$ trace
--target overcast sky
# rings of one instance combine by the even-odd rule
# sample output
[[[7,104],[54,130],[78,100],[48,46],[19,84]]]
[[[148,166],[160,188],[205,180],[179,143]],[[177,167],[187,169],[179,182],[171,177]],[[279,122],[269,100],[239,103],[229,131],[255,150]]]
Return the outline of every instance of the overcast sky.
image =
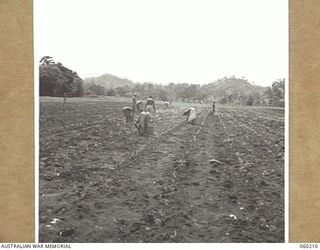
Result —
[[[208,83],[228,75],[234,75],[238,77],[245,77],[256,84],[267,86],[279,78],[287,78],[288,64],[288,15],[287,0],[85,0],[35,0],[35,54],[37,62],[43,56],[48,55],[75,71],[83,78],[109,73],[139,82],[167,83],[171,82]]]

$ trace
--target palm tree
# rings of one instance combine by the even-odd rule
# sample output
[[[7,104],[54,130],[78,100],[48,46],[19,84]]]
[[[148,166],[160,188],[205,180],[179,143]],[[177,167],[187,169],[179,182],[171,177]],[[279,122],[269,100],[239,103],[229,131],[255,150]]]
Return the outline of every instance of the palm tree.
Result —
[[[53,57],[48,56],[44,56],[40,61],[40,64],[45,65],[51,65],[55,64],[52,58]]]

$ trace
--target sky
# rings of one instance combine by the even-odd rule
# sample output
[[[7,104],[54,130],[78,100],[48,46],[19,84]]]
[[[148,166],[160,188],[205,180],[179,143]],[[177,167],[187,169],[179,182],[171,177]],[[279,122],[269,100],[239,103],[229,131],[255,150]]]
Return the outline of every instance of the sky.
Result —
[[[96,76],[108,73],[137,82],[171,83],[169,82],[202,84],[212,82],[225,76],[245,77],[254,84],[265,86],[271,85],[274,80],[288,77],[288,0],[35,0],[34,4],[35,40],[35,60],[37,64],[43,56],[52,56],[54,60],[77,72],[81,78]]]

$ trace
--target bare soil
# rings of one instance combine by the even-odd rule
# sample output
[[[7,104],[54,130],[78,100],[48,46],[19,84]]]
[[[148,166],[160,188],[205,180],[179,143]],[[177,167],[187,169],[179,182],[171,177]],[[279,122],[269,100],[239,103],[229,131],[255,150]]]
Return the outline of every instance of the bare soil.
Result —
[[[206,105],[196,105],[198,116],[196,125],[186,124],[183,110],[193,104],[181,104],[167,110],[160,105],[157,113],[153,115],[154,136],[139,137],[133,125],[125,124],[121,109],[126,103],[103,100],[91,100],[76,98],[64,105],[60,99],[40,99],[40,149],[39,238],[40,242],[284,242],[284,109],[230,107],[218,106],[214,115]]]

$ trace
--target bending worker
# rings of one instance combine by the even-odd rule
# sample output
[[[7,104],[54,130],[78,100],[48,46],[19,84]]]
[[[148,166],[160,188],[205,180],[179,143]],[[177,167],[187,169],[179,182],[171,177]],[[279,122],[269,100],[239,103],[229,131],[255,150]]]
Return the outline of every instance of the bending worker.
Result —
[[[143,112],[143,102],[142,101],[138,101],[136,107],[137,107],[137,111],[139,114],[142,110]]]
[[[123,115],[124,113],[126,123],[133,122],[133,112],[131,107],[124,107],[123,110]]]
[[[195,108],[191,108],[193,107],[189,108],[186,110],[185,111],[183,114],[185,116],[187,116],[187,118],[186,122],[191,124],[194,125],[196,121],[196,113]]]
[[[137,128],[139,136],[140,135],[144,135],[148,134],[148,129],[150,122],[151,118],[149,112],[141,111],[135,123],[135,127]]]

